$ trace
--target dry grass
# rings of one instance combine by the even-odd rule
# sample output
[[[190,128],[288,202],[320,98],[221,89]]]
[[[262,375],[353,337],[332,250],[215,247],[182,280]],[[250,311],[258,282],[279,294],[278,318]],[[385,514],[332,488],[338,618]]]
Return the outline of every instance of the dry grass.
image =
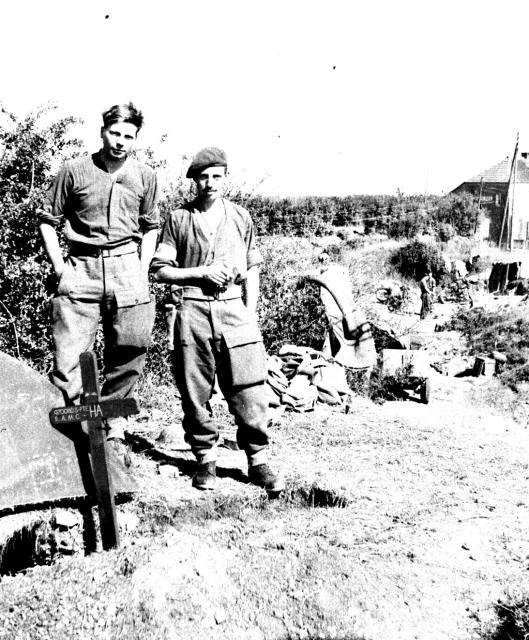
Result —
[[[347,415],[321,406],[312,414],[287,414],[273,430],[273,457],[286,473],[288,489],[282,499],[269,502],[263,492],[244,483],[243,454],[221,448],[219,490],[205,495],[190,489],[191,464],[185,450],[165,454],[179,472],[172,478],[158,475],[158,462],[146,452],[132,452],[132,468],[143,489],[135,501],[120,507],[120,521],[132,512],[138,517],[137,527],[125,533],[121,550],[34,569],[25,576],[0,581],[0,638],[24,638],[28,628],[39,629],[39,638],[58,637],[68,627],[69,638],[236,638],[425,639],[466,639],[484,637],[499,624],[495,605],[509,583],[529,587],[526,574],[529,476],[524,428],[467,402],[474,382],[462,380],[450,395],[444,385],[455,382],[439,377],[431,406],[402,401],[378,406],[358,397]],[[134,427],[156,449],[161,425],[139,421]]]
[[[93,639],[184,639],[200,637],[216,640],[507,640],[509,633],[518,640],[527,628],[529,496],[529,447],[525,423],[508,418],[500,388],[493,382],[432,374],[432,400],[428,406],[412,402],[389,402],[379,406],[355,396],[348,414],[323,406],[308,414],[286,414],[272,429],[271,455],[286,475],[287,489],[281,499],[269,501],[264,493],[247,483],[243,453],[220,448],[218,490],[204,494],[192,489],[190,479],[195,467],[181,437],[181,410],[173,387],[160,387],[147,378],[142,387],[143,411],[130,425],[131,470],[141,487],[134,501],[118,506],[123,541],[120,550],[69,559],[0,580],[0,640]],[[365,261],[354,263],[359,296],[370,296],[373,280],[385,274],[381,262],[386,246],[364,254],[371,274],[367,277],[360,267]],[[230,420],[225,408],[214,409],[226,428]],[[404,331],[417,321],[404,316],[398,319]],[[511,608],[511,619],[501,614]]]

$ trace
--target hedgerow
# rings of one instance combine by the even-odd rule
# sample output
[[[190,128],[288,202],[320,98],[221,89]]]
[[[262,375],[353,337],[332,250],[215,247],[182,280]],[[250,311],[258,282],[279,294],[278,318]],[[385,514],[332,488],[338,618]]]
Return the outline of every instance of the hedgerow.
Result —
[[[0,228],[0,349],[29,362],[43,372],[50,364],[50,324],[47,304],[50,290],[50,268],[42,248],[36,225],[37,210],[41,202],[51,174],[62,161],[78,153],[81,143],[67,134],[76,120],[71,117],[56,120],[50,124],[43,124],[53,111],[55,107],[47,106],[19,120],[4,108],[0,108],[0,214],[2,221]]]

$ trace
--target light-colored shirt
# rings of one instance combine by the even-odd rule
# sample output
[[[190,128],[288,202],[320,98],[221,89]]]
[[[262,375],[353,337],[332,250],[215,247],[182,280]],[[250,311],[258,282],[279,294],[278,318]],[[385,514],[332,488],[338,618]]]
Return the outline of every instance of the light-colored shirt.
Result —
[[[65,235],[70,242],[90,245],[101,248],[109,248],[121,245],[133,240],[139,242],[144,233],[159,226],[159,215],[157,207],[157,199],[158,193],[156,175],[152,169],[132,158],[127,159],[117,176],[109,173],[101,159],[100,152],[67,162],[61,169],[50,188],[38,216],[38,223],[47,223],[55,227],[65,218]]]

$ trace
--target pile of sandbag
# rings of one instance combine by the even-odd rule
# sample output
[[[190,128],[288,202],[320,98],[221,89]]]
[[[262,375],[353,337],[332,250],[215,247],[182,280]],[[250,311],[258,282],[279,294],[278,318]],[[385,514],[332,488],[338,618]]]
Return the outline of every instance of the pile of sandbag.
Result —
[[[318,400],[333,405],[341,404],[346,401],[350,393],[346,377],[345,368],[332,360],[325,358],[321,352],[307,347],[300,347],[293,345],[284,345],[280,350],[277,356],[268,356],[268,375],[267,386],[269,405],[274,408],[283,405],[295,411],[303,412],[312,410]]]

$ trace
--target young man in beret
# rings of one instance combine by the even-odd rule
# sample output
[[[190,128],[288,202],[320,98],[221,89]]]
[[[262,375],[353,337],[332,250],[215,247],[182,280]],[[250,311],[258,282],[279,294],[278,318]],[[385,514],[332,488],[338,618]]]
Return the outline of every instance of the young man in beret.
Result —
[[[101,394],[109,399],[130,397],[144,364],[154,318],[154,312],[149,293],[148,270],[155,247],[159,223],[157,205],[157,181],[153,170],[130,157],[137,135],[143,124],[143,115],[131,104],[115,105],[103,113],[102,147],[98,152],[72,160],[63,166],[51,187],[39,215],[40,232],[58,284],[52,303],[55,364],[50,380],[63,392],[67,402],[76,402],[81,392],[79,357],[82,352],[91,349],[102,317],[105,340],[105,381]],[[125,418],[109,419],[109,439],[124,440]],[[68,254],[64,259],[56,228],[65,221],[65,236],[69,243]]]
[[[283,488],[280,479],[268,466],[267,401],[264,384],[267,376],[266,356],[255,313],[259,289],[259,264],[263,260],[255,244],[253,225],[247,210],[222,197],[226,182],[227,160],[223,151],[212,146],[199,151],[193,159],[186,176],[196,182],[197,198],[169,215],[165,225],[151,267],[155,280],[181,286],[182,304],[177,310],[174,334],[174,371],[184,410],[183,428],[198,464],[192,485],[198,489],[214,489],[216,478],[218,428],[213,419],[210,404],[216,376],[237,426],[237,444],[247,455],[249,481],[264,488],[270,493],[279,493]]]

